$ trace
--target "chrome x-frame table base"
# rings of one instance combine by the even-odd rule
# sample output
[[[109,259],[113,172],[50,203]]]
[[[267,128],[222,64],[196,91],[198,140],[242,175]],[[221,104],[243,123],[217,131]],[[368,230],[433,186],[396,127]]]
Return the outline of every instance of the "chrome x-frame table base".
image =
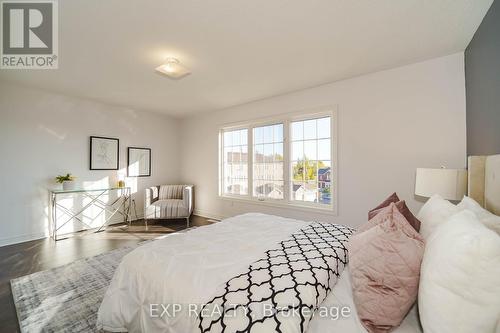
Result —
[[[130,225],[131,221],[131,190],[128,186],[123,188],[110,188],[94,190],[55,191],[50,191],[49,195],[51,214],[51,226],[50,235],[55,241],[59,240],[57,232],[72,220],[77,220],[86,228],[79,231],[94,229],[94,232],[102,231],[108,223],[117,213],[123,216],[124,222]],[[58,203],[58,195],[79,194],[86,198],[91,199],[88,203],[76,212],[69,209]],[[100,209],[100,212],[87,223],[81,218],[86,210],[91,207],[96,207]],[[103,201],[102,197],[113,191],[119,192],[117,198],[110,203]],[[98,227],[91,227],[92,222],[102,215],[103,212],[109,214]],[[57,215],[58,209],[68,216],[63,223],[59,225]]]

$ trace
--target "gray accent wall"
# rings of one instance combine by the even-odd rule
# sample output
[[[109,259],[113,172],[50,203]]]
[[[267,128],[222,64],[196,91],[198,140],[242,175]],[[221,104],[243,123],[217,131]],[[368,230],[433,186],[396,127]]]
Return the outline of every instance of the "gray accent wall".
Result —
[[[500,154],[500,0],[495,0],[492,5],[465,52],[466,99],[467,151],[468,155],[479,155]]]

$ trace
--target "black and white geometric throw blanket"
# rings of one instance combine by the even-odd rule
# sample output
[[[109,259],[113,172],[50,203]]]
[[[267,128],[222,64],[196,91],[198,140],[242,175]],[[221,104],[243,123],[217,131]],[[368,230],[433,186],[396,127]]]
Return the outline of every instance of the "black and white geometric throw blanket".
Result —
[[[265,256],[249,265],[247,271],[229,280],[220,288],[220,292],[203,307],[198,317],[198,326],[201,333],[210,332],[232,333],[237,332],[305,332],[313,313],[321,304],[336,283],[348,259],[346,244],[354,229],[342,225],[313,222],[295,233],[272,249],[265,252]]]

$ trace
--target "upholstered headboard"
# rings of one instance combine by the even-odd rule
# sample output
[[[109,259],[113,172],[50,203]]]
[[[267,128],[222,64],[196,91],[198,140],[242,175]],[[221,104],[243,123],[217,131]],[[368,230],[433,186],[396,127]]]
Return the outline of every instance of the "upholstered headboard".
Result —
[[[486,209],[497,215],[500,215],[500,155],[491,155],[489,156],[470,156],[468,159],[468,195],[479,203]]]

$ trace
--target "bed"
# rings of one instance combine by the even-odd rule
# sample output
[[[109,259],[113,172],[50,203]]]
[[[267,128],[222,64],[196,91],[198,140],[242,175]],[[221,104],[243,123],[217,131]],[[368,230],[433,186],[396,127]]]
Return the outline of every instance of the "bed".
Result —
[[[333,332],[366,332],[356,314],[347,264],[347,252],[345,246],[354,230],[345,226],[303,221],[263,214],[251,213],[230,218],[210,226],[200,227],[187,232],[170,235],[143,245],[125,256],[117,270],[99,309],[97,327],[105,331],[114,332],[217,332],[247,331],[252,326],[252,332],[308,332],[312,333]],[[486,157],[469,157],[469,194],[490,211],[499,214],[500,210],[500,155]],[[284,304],[289,304],[294,296],[280,291],[294,289],[302,309],[331,309],[335,310],[322,316],[312,315],[315,311],[288,318],[279,310],[275,310],[270,317],[263,312],[266,304],[262,304],[251,313],[259,318],[250,324],[247,315],[242,306],[232,309],[233,316],[223,323],[217,310],[226,309],[229,304],[245,304],[256,295],[278,294],[282,296]],[[398,333],[422,332],[416,306],[414,306],[399,327],[392,331]],[[294,282],[284,278],[287,268],[294,271]],[[349,308],[349,314],[339,315],[343,308]],[[327,257],[327,261],[320,261],[317,257]],[[204,310],[211,314],[205,319]],[[283,274],[275,273],[284,270]]]

